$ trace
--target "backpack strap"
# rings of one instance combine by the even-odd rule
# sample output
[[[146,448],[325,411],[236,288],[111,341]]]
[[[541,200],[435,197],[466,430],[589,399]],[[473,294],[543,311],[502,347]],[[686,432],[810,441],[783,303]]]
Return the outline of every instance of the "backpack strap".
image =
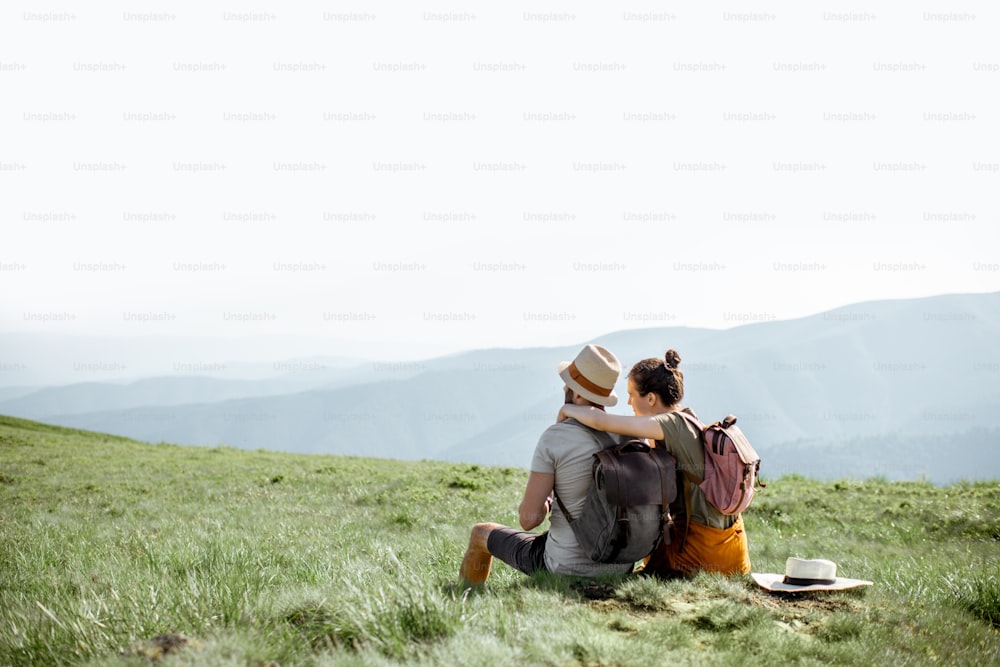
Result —
[[[661,506],[662,538],[666,544],[670,542],[670,532],[673,526],[673,519],[669,510],[669,500],[667,496],[667,490],[669,487],[669,481],[667,468],[662,459],[654,449],[649,451],[657,467],[659,473],[662,498]]]
[[[685,531],[678,552],[683,553],[690,527],[691,521],[691,486],[699,486],[702,480],[697,479],[692,472],[684,468],[682,473],[685,504]],[[679,410],[675,412],[682,417],[689,423],[695,426],[699,433],[704,432],[704,425],[692,414],[683,410]]]
[[[681,416],[689,423],[696,427],[699,433],[699,442],[703,442],[701,439],[701,434],[705,431],[705,426],[693,415],[683,410],[679,410],[674,413]],[[696,485],[700,484],[702,480],[698,480],[693,474],[692,472],[685,469],[683,474]]]
[[[679,553],[683,554],[686,541],[690,529],[691,519],[691,494],[689,488],[691,483],[693,483],[687,472],[683,472],[685,507],[685,531],[682,537],[679,549]]]
[[[607,447],[594,454],[595,459],[601,463],[604,479],[604,488],[605,496],[608,500],[615,499],[617,529],[612,534],[610,545],[611,549],[609,557],[613,560],[623,548],[627,546],[628,530],[628,508],[630,504],[629,483],[629,477],[612,452],[619,454],[623,452],[630,451],[632,442],[621,445],[616,444],[612,447]]]
[[[552,494],[564,516],[566,517],[568,523],[571,524],[575,521],[567,509],[559,496],[555,493],[553,488],[553,494]]]

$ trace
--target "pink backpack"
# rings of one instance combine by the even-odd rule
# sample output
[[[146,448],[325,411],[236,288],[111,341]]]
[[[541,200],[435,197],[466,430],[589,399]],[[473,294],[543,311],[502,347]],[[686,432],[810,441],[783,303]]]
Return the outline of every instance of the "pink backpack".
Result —
[[[694,416],[684,411],[677,412],[701,431],[705,455],[704,479],[700,481],[688,472],[684,472],[691,482],[698,485],[704,493],[708,502],[724,515],[737,515],[749,506],[754,496],[756,486],[767,486],[758,480],[760,458],[736,424],[737,418],[732,414],[706,427]]]

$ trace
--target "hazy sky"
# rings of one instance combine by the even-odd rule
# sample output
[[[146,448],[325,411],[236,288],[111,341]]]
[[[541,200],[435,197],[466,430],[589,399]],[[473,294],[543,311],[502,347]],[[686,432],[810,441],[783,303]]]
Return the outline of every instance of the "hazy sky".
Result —
[[[1000,290],[1000,106],[1000,13],[989,3],[878,3],[877,7],[767,2],[748,10],[746,3],[438,3],[425,10],[411,3],[253,3],[253,11],[215,2],[58,4],[6,2],[0,12],[0,332],[231,336],[290,333],[327,341],[315,352],[412,346],[439,349],[568,344],[617,329],[674,325],[728,327],[745,322],[796,317],[861,300]]]

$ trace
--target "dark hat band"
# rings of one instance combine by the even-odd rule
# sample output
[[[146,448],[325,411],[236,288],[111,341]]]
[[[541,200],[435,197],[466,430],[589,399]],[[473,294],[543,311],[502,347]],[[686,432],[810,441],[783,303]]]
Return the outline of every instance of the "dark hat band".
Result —
[[[807,586],[820,584],[821,585],[832,585],[836,583],[836,579],[816,579],[798,578],[790,577],[786,575],[783,579],[783,583],[785,584],[797,586]]]

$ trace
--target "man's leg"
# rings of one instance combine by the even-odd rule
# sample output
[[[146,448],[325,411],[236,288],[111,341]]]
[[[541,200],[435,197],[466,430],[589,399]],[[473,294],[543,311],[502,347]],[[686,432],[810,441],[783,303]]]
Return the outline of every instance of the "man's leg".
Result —
[[[547,569],[544,560],[545,546],[549,533],[534,533],[523,531],[493,523],[480,523],[473,527],[468,547],[460,569],[460,576],[465,583],[472,585],[482,585],[489,576],[491,564],[494,557],[498,558],[512,567],[528,575]]]
[[[483,585],[489,576],[492,562],[492,556],[488,549],[488,539],[492,531],[503,526],[495,523],[479,523],[474,526],[471,532],[469,543],[460,568],[459,576],[465,582],[472,585]]]

